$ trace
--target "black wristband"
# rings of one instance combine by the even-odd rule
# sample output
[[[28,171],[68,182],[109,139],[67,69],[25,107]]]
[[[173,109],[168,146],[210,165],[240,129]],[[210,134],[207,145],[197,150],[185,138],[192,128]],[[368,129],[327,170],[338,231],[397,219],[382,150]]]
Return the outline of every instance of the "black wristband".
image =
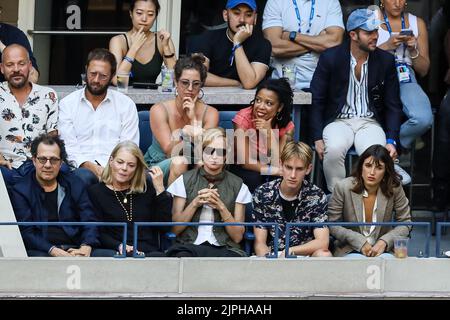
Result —
[[[165,55],[166,54],[163,55],[165,59],[166,58],[171,58],[175,56],[175,53],[171,53],[173,54]]]

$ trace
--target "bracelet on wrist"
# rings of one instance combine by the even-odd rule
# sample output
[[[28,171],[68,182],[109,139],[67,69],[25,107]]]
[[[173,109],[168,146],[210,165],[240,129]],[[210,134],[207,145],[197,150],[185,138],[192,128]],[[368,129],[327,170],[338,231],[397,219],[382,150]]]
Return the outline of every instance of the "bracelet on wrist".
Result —
[[[130,63],[131,64],[133,64],[135,59],[132,58],[127,56],[124,56],[123,59],[124,60]]]
[[[227,218],[222,220],[224,222],[225,222],[233,217],[232,216],[231,213]]]
[[[163,57],[166,58],[171,58],[175,56],[175,53],[170,53],[172,54],[166,54],[168,55],[164,54]]]

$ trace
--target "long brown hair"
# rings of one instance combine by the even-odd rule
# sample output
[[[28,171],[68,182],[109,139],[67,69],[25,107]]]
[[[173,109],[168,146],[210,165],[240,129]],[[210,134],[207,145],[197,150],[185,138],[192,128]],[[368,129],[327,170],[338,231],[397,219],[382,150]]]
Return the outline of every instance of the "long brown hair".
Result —
[[[394,168],[394,162],[390,156],[389,152],[384,146],[380,145],[372,145],[363,152],[359,158],[356,168],[352,175],[356,184],[352,190],[354,192],[358,193],[362,193],[365,188],[364,181],[362,175],[363,166],[364,162],[367,158],[372,157],[376,165],[378,165],[382,162],[385,166],[385,171],[384,176],[380,184],[381,190],[386,197],[391,197],[393,194],[393,188],[400,186],[400,179]]]

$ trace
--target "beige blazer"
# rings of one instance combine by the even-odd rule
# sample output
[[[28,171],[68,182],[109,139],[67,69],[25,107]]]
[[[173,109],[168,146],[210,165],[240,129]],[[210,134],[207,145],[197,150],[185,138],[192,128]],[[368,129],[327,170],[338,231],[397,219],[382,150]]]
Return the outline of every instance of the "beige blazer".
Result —
[[[364,222],[363,201],[363,196],[352,191],[354,185],[354,177],[349,177],[336,184],[332,195],[328,205],[328,212],[329,222]],[[392,197],[388,198],[379,189],[377,195],[377,208],[375,212],[377,222],[411,222],[409,202],[405,195],[402,186],[394,188],[394,193]],[[339,226],[337,227],[330,227],[330,234],[336,238],[334,252],[334,256],[343,256],[354,250],[360,252],[366,240],[361,227],[356,227],[348,228]],[[404,226],[398,226],[394,228],[387,226],[376,226],[374,235],[377,240],[384,240],[387,244],[386,252],[392,251],[394,237],[399,236],[407,237],[412,227]]]

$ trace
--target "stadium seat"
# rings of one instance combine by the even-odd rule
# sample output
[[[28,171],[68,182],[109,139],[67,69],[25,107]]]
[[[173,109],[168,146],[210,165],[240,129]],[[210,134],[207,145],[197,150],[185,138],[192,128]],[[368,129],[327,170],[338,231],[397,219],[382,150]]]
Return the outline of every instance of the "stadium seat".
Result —
[[[140,111],[138,112],[139,120],[139,131],[140,135],[139,146],[142,152],[145,154],[145,153],[152,142],[152,134],[150,126],[150,115],[149,111]]]
[[[236,111],[219,111],[219,127],[226,129],[233,129],[233,124],[232,120],[236,114],[238,112]]]

